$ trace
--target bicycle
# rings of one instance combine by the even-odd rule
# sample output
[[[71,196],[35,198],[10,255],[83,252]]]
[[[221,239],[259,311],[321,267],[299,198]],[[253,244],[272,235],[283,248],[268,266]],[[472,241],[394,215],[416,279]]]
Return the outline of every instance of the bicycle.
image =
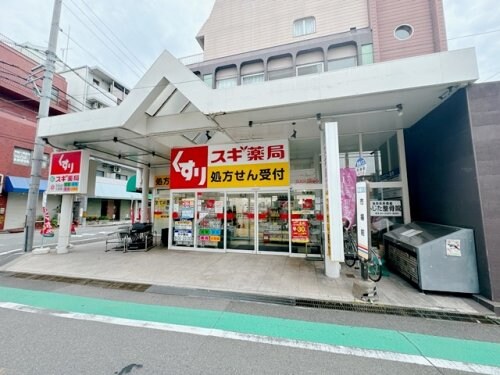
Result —
[[[344,254],[345,264],[349,267],[353,267],[360,258],[358,257],[357,243],[354,236],[354,226],[350,227],[344,226]],[[368,276],[372,281],[377,282],[381,279],[382,275],[382,263],[380,258],[376,252],[370,247],[370,258],[367,260],[366,265],[368,269]]]

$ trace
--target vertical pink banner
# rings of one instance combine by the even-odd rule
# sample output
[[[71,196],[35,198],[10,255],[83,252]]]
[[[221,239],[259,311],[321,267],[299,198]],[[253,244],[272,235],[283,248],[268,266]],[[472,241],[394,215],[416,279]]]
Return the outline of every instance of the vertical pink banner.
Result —
[[[340,168],[341,186],[341,194],[342,212],[343,220],[346,219],[349,221],[349,226],[355,225],[356,211],[356,185],[357,179],[356,170],[353,168]]]

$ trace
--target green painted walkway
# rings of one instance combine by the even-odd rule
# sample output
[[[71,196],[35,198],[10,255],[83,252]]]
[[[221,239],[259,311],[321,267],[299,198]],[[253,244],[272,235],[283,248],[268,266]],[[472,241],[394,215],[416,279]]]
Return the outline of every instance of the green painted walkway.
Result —
[[[0,287],[0,302],[9,302],[53,310],[98,315],[128,319],[215,329],[227,331],[340,346],[384,351],[421,356],[500,367],[500,344],[494,343],[434,336],[391,330],[348,326],[251,315],[219,311],[184,308],[142,304],[83,297],[49,292]]]

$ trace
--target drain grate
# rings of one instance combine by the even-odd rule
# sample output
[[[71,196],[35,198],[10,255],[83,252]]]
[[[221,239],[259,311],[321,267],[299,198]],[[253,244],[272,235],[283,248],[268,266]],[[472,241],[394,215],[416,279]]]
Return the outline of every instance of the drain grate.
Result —
[[[194,297],[202,297],[217,298],[282,305],[321,309],[329,309],[343,311],[380,314],[441,320],[500,325],[500,320],[484,315],[465,314],[413,308],[389,306],[372,304],[302,299],[234,292],[157,286],[156,285],[109,281],[103,280],[24,273],[12,273],[10,277],[33,280],[51,281],[113,289],[141,292],[147,291],[153,293]]]
[[[25,273],[15,273],[10,276],[13,277],[31,280],[37,280],[58,282],[81,285],[91,286],[112,289],[124,290],[140,292],[144,292],[152,286],[149,284],[127,283],[125,282],[120,282],[92,279],[69,277],[58,276],[48,275],[41,275]]]
[[[296,299],[296,306],[314,308],[328,309],[366,313],[373,313],[389,315],[394,315],[408,317],[415,317],[429,319],[445,320],[496,325],[500,325],[500,320],[488,316],[437,311],[431,310],[411,308],[368,304],[339,302],[331,301],[324,301],[301,299]]]

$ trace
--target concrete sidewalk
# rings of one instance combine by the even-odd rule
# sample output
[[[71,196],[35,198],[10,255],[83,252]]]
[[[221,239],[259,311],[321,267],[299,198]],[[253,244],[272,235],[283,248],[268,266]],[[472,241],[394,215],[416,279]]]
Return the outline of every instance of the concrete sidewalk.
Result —
[[[283,256],[259,254],[223,253],[167,250],[164,246],[157,246],[147,252],[126,252],[116,251],[104,252],[105,242],[95,242],[91,244],[76,245],[68,254],[57,255],[53,253],[42,255],[26,254],[1,267],[0,271],[29,273],[125,282],[142,283],[164,286],[245,293],[262,295],[312,299],[326,301],[358,302],[352,295],[353,279],[360,278],[359,270],[343,266],[340,279],[330,279],[325,276],[323,262]],[[394,274],[384,277],[377,284],[379,299],[375,304],[390,306],[407,307],[470,314],[492,315],[493,313],[470,298],[439,294],[425,294]]]

